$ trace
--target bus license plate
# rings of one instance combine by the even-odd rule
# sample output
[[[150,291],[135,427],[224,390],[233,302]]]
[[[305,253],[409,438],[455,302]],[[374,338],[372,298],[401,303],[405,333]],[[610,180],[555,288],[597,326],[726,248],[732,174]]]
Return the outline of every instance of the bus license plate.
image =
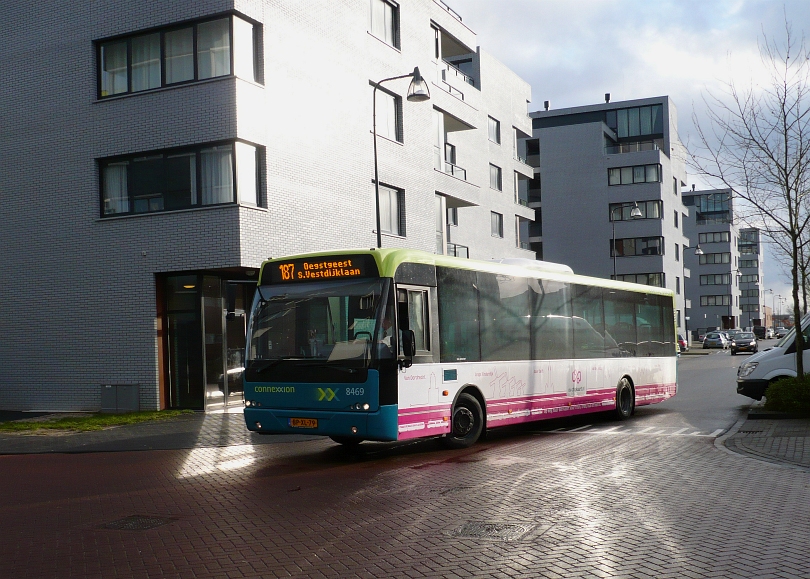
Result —
[[[309,418],[289,418],[289,427],[308,428],[317,428],[318,424],[318,420]]]

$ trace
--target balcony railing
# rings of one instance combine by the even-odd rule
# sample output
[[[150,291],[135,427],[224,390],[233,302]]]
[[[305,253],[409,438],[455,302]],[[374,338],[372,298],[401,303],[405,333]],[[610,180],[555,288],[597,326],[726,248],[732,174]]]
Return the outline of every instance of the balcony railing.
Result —
[[[445,161],[442,163],[443,167],[438,169],[447,174],[466,181],[466,170],[451,163]]]
[[[519,242],[518,240],[517,246],[522,249],[529,250],[530,250],[530,244],[528,241],[524,241],[520,240]]]
[[[448,5],[442,0],[436,0],[436,2],[452,16],[460,22],[462,22],[462,17],[456,12]]]
[[[469,258],[469,248],[466,246],[451,243],[447,243],[447,255],[458,257]]]
[[[605,147],[606,154],[620,154],[638,152],[660,150],[664,147],[663,139],[655,139],[656,140],[626,143],[621,143],[614,145],[609,145]]]
[[[474,79],[464,73],[458,68],[452,64],[446,61],[443,61],[445,68],[442,72],[443,76],[443,80],[447,80],[448,75],[453,75],[462,79],[462,81],[475,87]]]

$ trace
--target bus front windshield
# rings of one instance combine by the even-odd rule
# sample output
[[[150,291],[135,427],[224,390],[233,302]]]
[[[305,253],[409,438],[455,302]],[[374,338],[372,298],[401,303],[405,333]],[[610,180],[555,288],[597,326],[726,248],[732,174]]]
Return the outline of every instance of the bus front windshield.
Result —
[[[389,299],[390,279],[328,282],[271,286],[259,286],[248,331],[247,360],[248,369],[261,361],[275,363],[286,360],[305,361],[310,360],[318,364],[333,364],[358,368],[367,368],[373,359],[393,356],[393,343],[384,341],[391,332],[389,321],[393,320],[393,305]]]

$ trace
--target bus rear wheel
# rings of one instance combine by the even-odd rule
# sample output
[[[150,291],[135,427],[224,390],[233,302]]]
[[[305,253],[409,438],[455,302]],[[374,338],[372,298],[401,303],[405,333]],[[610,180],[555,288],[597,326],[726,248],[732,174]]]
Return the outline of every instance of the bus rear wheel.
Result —
[[[619,420],[626,420],[630,418],[634,412],[635,406],[635,398],[632,386],[627,378],[622,378],[617,386],[616,397],[616,408],[615,412],[616,416]]]
[[[476,398],[469,394],[464,393],[459,396],[454,406],[451,421],[451,432],[443,439],[443,443],[449,448],[457,449],[469,447],[479,439],[483,430],[484,423],[483,412],[481,406]]]

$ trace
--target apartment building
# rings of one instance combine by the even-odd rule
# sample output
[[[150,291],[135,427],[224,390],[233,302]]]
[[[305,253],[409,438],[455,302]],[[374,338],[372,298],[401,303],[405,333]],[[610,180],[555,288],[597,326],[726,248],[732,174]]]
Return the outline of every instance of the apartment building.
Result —
[[[738,240],[739,260],[740,314],[740,327],[766,326],[764,281],[763,276],[763,266],[764,252],[762,242],[761,231],[756,228],[740,228]]]
[[[605,103],[554,110],[547,101],[545,110],[532,112],[532,136],[525,141],[527,160],[535,170],[526,186],[527,204],[536,214],[530,229],[530,248],[536,251],[538,258],[570,265],[576,273],[670,288],[676,293],[676,314],[678,326],[682,327],[684,310],[683,277],[688,273],[682,260],[683,248],[689,245],[682,226],[689,212],[682,202],[681,189],[686,183],[683,148],[677,136],[677,113],[673,102],[667,96],[610,103],[610,95],[605,95]]]
[[[4,6],[3,46],[14,47],[1,64],[0,104],[6,119],[0,140],[0,241],[5,257],[0,296],[6,306],[0,350],[0,408],[28,410],[97,410],[106,407],[222,409],[240,404],[246,314],[260,263],[267,257],[343,247],[372,247],[378,244],[372,104],[375,108],[381,246],[402,246],[479,258],[531,256],[527,227],[534,214],[521,196],[533,174],[519,145],[531,132],[529,85],[477,46],[476,35],[446,3],[432,0],[311,0],[88,1]],[[410,103],[407,97],[415,66],[427,81],[430,100]]]
[[[695,246],[684,250],[686,267],[692,272],[686,287],[686,295],[690,303],[688,328],[694,339],[711,329],[733,329],[741,326],[745,322],[741,317],[741,286],[753,285],[761,280],[760,264],[755,265],[748,263],[745,275],[741,270],[739,243],[740,233],[735,220],[732,192],[727,189],[694,191],[694,186],[691,191],[683,194],[683,204],[690,208],[690,216],[684,223],[684,231]],[[757,270],[758,274],[750,274],[751,269]]]

